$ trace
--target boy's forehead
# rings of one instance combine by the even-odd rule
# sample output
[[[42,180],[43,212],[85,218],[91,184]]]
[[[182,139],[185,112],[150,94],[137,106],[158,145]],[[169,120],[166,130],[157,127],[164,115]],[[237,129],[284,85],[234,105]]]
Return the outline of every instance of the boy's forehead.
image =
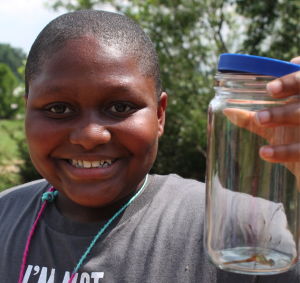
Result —
[[[81,82],[85,85],[97,81],[99,87],[114,83],[116,88],[136,88],[139,84],[151,89],[156,100],[155,85],[153,78],[146,77],[140,70],[136,60],[129,54],[125,54],[117,45],[109,46],[104,44],[94,37],[91,36],[82,38],[70,40],[60,49],[44,62],[41,73],[31,82],[40,86],[54,88],[69,82],[77,82]]]
[[[128,54],[124,54],[116,45],[110,46],[104,44],[94,37],[85,37],[83,38],[68,40],[65,45],[51,56],[46,67],[57,67],[57,63],[58,61],[65,66],[73,65],[78,64],[89,67],[92,71],[95,67],[105,72],[110,71],[108,70],[117,72],[123,69],[129,68],[135,71],[136,75],[141,75],[138,71],[138,67],[134,59]],[[118,64],[119,68],[114,67]],[[51,64],[52,61],[55,64]]]

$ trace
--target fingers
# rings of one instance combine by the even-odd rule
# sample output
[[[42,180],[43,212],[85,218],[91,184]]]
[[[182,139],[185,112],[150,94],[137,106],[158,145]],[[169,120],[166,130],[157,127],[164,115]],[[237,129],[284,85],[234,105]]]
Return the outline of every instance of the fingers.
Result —
[[[267,146],[261,147],[259,153],[261,157],[261,158],[267,161],[275,163],[290,162],[300,162],[300,144],[288,144],[286,145]]]
[[[291,60],[291,64],[292,63],[300,65],[300,56],[296,57]]]
[[[267,84],[267,91],[270,96],[274,98],[284,98],[293,95],[300,95],[300,71],[285,76],[277,79]],[[292,63],[300,65],[300,56],[299,56],[292,59],[291,62]]]
[[[265,138],[267,137],[264,130],[263,129],[260,125],[259,123],[255,122],[255,113],[257,112],[252,111],[248,111],[235,108],[228,108],[223,110],[223,114],[234,124],[238,126],[246,129]]]
[[[260,156],[267,161],[279,163],[284,162],[299,162],[300,143],[299,145],[300,138],[299,131],[297,131],[300,120],[300,115],[299,102],[295,103],[291,103],[283,106],[271,108],[257,112],[249,111],[233,108],[228,108],[223,110],[224,115],[234,124],[238,126],[246,129],[264,138],[270,145],[260,148]],[[281,125],[290,125],[295,127],[286,127],[284,133],[278,132],[277,129],[281,130]],[[278,143],[285,143],[279,146]]]
[[[263,127],[291,126],[295,126],[300,125],[300,99],[299,101],[295,101],[282,106],[274,107],[262,110],[257,112],[254,116],[254,120],[257,125]]]
[[[283,98],[288,97],[294,95],[300,95],[300,71],[298,71],[282,77],[275,80],[267,84],[267,91],[270,96],[274,98]]]
[[[240,127],[246,128],[251,127],[252,121],[255,114],[255,112],[251,111],[242,110],[237,108],[227,108],[223,110],[223,114],[234,124]]]

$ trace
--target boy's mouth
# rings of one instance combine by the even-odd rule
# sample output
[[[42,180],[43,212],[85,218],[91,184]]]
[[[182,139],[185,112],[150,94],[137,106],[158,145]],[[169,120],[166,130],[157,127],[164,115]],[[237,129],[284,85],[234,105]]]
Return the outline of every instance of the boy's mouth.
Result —
[[[73,166],[79,168],[105,168],[113,164],[116,160],[117,159],[112,159],[96,161],[74,160],[76,159],[67,159],[66,161]]]

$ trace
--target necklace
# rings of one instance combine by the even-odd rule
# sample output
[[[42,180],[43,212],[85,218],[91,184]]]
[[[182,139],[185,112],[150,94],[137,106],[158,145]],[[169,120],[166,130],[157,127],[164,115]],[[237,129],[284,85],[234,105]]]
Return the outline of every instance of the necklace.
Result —
[[[47,192],[43,194],[42,199],[44,203],[43,204],[33,225],[29,235],[24,253],[23,258],[21,271],[20,276],[18,283],[22,283],[22,282],[24,275],[27,257],[28,255],[30,243],[35,229],[45,207],[47,202],[52,202],[58,193],[53,186],[47,191]],[[138,192],[115,214],[104,226],[95,237],[91,243],[88,248],[79,261],[72,274],[68,283],[71,283],[78,270],[96,242],[113,220],[129,206],[143,190],[147,182],[148,178],[148,173],[142,186]]]

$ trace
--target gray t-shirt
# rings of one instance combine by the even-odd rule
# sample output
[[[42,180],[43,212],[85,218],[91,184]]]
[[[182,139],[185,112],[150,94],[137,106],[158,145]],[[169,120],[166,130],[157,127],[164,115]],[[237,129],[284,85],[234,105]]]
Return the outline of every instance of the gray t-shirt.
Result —
[[[186,180],[176,175],[162,176],[155,175],[150,177],[148,182],[142,194],[106,229],[88,255],[72,283],[124,283],[140,283],[144,282],[155,283],[238,282],[299,282],[300,269],[298,264],[286,273],[270,276],[250,276],[231,273],[219,270],[209,263],[205,256],[203,245],[204,217],[205,207],[205,184],[192,180]],[[47,204],[42,216],[33,235],[27,260],[23,283],[67,283],[71,273],[85,251],[105,222],[95,223],[80,223],[69,220],[60,214],[54,202]],[[0,194],[0,283],[18,282],[19,274],[21,269],[23,254],[30,230],[42,205],[41,195],[52,186],[44,180],[40,180],[7,190]]]

